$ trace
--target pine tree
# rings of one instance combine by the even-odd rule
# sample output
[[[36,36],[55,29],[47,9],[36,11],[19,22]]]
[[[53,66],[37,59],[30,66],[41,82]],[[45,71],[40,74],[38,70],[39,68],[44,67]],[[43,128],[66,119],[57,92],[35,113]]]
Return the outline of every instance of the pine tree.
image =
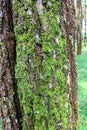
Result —
[[[77,8],[76,13],[77,11],[76,16],[76,21],[77,27],[76,25],[77,31],[75,32],[77,32],[76,36],[77,34],[77,53],[78,55],[81,54],[82,46],[82,9],[81,0],[77,0]]]
[[[17,89],[15,81],[15,75],[16,53],[16,47],[15,36],[13,28],[12,8],[12,5],[11,0],[7,0],[5,1],[0,1],[0,117],[2,118],[2,122],[3,130],[17,130],[19,128],[21,129],[20,123],[19,121],[20,117],[18,117],[22,114],[20,114],[18,97],[17,94]]]
[[[75,44],[75,21],[74,16],[75,12],[74,3],[72,0],[64,0],[59,2],[55,0],[46,1],[42,0],[32,1],[33,0],[27,1],[19,1],[15,0],[14,7],[14,17],[15,31],[17,39],[17,58],[16,75],[18,83],[18,88],[19,96],[21,104],[23,119],[23,130],[53,130],[68,129],[75,130],[77,123],[77,90],[76,77],[75,52],[74,48]]]

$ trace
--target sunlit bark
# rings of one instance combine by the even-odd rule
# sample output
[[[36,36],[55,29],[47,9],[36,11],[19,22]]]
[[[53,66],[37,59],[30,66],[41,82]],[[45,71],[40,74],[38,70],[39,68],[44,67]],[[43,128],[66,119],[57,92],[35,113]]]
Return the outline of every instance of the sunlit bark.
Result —
[[[72,113],[70,117],[69,115],[69,120],[68,120],[69,122],[68,129],[71,129],[76,130],[77,124],[78,113],[77,110],[77,89],[76,74],[76,68],[75,53],[75,30],[76,32],[75,27],[76,27],[75,22],[75,12],[74,1],[72,0],[64,0],[61,2],[60,15],[61,16],[60,19],[61,20],[60,23],[61,27],[63,34],[63,35],[66,39],[66,49],[67,57],[69,61],[69,64],[70,68],[69,68],[67,80],[68,80],[68,89],[67,93],[69,97],[69,101],[71,105],[72,111]],[[69,109],[70,111],[70,107],[69,105]],[[70,114],[69,112],[68,114]]]

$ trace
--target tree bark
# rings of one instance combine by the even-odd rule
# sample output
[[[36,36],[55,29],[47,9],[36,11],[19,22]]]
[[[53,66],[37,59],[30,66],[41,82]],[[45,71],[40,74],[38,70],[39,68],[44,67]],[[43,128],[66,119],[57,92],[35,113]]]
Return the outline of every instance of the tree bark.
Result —
[[[17,89],[15,79],[15,73],[16,55],[16,47],[15,36],[13,28],[12,8],[12,2],[11,0],[7,0],[5,1],[0,1],[0,117],[2,118],[3,124],[3,130],[15,130],[19,129],[21,130],[20,119],[21,116],[20,111],[20,107],[18,98],[17,93]]]
[[[76,15],[76,26],[77,32],[76,30],[77,36],[77,55],[80,55],[81,54],[82,46],[82,9],[81,0],[77,0],[77,4]]]
[[[75,41],[74,36],[75,27],[74,18],[74,6],[72,0],[62,1],[62,6],[61,11],[63,11],[63,15],[59,14],[59,2],[55,0],[54,1],[47,1],[39,0],[28,2],[20,0],[15,2],[15,15],[18,16],[18,24],[15,28],[16,35],[17,39],[17,57],[16,76],[18,81],[19,91],[19,97],[20,97],[23,116],[23,130],[29,129],[34,130],[71,130],[75,130],[77,123],[77,92],[76,88],[75,55],[74,46]],[[60,21],[58,17],[63,17],[67,21]],[[64,24],[60,30],[59,26],[59,22]],[[60,33],[62,28],[63,35]],[[23,13],[20,11],[22,9]]]
[[[75,53],[75,33],[76,29],[75,20],[75,12],[74,1],[72,0],[64,0],[61,2],[60,15],[60,23],[63,35],[66,39],[66,49],[67,57],[69,61],[69,67],[70,67],[68,71],[68,78],[67,76],[68,84],[68,89],[67,93],[69,96],[69,101],[71,105],[72,111],[71,117],[70,115],[69,117],[71,118],[67,118],[70,120],[68,120],[69,122],[68,129],[76,130],[77,126],[78,113],[77,104],[77,88],[76,73],[76,68]],[[69,107],[68,109],[70,109]]]

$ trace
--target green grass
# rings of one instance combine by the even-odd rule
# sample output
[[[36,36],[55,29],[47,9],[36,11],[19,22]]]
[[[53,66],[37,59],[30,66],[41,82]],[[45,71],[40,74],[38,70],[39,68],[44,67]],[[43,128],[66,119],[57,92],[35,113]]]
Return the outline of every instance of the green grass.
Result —
[[[83,47],[83,50],[82,55],[80,55],[76,57],[77,63],[77,71],[78,85],[78,94],[79,108],[79,114],[80,122],[80,126],[79,130],[87,130],[87,47]]]
[[[2,130],[2,124],[1,126],[2,122],[0,118],[0,130]]]

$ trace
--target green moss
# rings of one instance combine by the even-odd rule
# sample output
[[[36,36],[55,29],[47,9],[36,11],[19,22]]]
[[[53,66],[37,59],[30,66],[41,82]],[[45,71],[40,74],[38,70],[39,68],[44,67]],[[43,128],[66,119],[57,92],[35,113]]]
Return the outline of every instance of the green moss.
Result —
[[[31,16],[27,16],[26,11],[25,12],[21,2],[15,1],[14,9],[18,11],[19,15],[21,15],[24,19],[24,23],[27,29],[24,30],[21,26],[20,23],[15,27],[15,31],[17,39],[17,60],[16,71],[16,75],[18,86],[18,91],[22,109],[23,111],[23,130],[30,130],[28,129],[35,130],[44,130],[48,129],[46,128],[47,126],[49,130],[56,130],[58,126],[56,125],[59,123],[61,127],[61,130],[67,130],[68,128],[68,117],[66,105],[67,99],[67,95],[66,91],[67,87],[66,82],[66,78],[64,72],[64,63],[67,62],[65,47],[66,46],[65,39],[62,38],[61,32],[59,28],[57,19],[59,2],[55,0],[51,0],[52,7],[51,8],[47,7],[43,7],[46,8],[46,9],[41,16],[38,16],[36,12]],[[43,61],[42,64],[40,63],[37,55],[36,55],[34,47],[35,43],[34,33],[35,29],[40,30],[40,37],[42,46],[42,50],[41,52],[43,57]],[[38,21],[39,18],[43,27],[47,24],[48,24],[47,30],[45,31],[44,31],[41,26],[39,22],[37,27],[37,22],[30,22],[33,18]],[[52,78],[54,78],[56,83],[54,89],[50,88],[52,87]],[[32,116],[32,122],[35,128],[31,128],[31,125],[29,125],[29,121],[31,116]],[[54,39],[55,35],[56,33],[58,38],[58,43],[56,44]],[[28,6],[31,10],[31,5],[32,1],[27,1]],[[55,49],[57,59],[53,58],[54,52]],[[37,9],[36,8],[33,10],[35,11]],[[46,2],[48,1],[42,1],[44,2],[42,3]]]
[[[1,47],[3,43],[1,41],[0,43],[0,47]]]

